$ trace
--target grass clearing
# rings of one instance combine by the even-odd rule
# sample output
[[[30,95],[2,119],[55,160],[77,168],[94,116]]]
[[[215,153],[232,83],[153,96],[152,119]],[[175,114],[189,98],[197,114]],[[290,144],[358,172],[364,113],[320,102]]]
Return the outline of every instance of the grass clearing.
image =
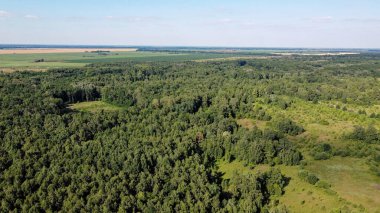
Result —
[[[256,120],[252,119],[238,119],[237,122],[237,124],[243,127],[243,128],[250,129],[250,130],[254,128],[255,127],[260,128],[258,129],[264,130],[266,128],[267,122],[265,121]]]
[[[69,107],[70,109],[85,112],[89,112],[93,113],[103,111],[101,110],[110,112],[115,111],[119,111],[125,109],[122,107],[117,106],[101,101],[91,101],[89,102],[82,102],[70,105]]]
[[[338,193],[344,199],[356,204],[364,206],[369,212],[380,212],[380,178],[372,174],[368,171],[368,166],[363,159],[359,159],[344,157],[346,158],[338,157],[334,157],[330,159],[322,161],[312,161],[306,168],[316,174],[322,179],[332,184],[332,189]]]

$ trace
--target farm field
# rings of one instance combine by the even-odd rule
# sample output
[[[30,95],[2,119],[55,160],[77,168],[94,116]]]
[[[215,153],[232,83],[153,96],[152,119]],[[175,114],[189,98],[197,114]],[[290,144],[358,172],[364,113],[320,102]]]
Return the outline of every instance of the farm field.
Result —
[[[25,70],[38,71],[46,71],[47,69],[58,68],[66,68],[81,67],[93,63],[109,63],[133,61],[137,62],[148,61],[177,61],[200,60],[205,60],[234,57],[235,55],[228,54],[210,53],[179,53],[159,52],[135,51],[135,49],[124,50],[107,52],[104,53],[100,52],[84,52],[92,49],[74,49],[75,51],[71,53],[72,49],[47,49],[49,50],[39,51],[42,53],[30,53],[27,50],[25,53],[11,54],[0,54],[0,70],[7,72],[21,71]],[[18,52],[23,50],[14,50]],[[105,49],[109,51],[113,49]],[[13,50],[7,50],[8,52]],[[31,50],[29,51],[33,52],[35,51]]]
[[[76,53],[97,52],[133,52],[137,51],[137,49],[131,48],[116,48],[112,49],[108,48],[27,48],[25,49],[20,48],[16,49],[0,49],[0,54],[28,54],[57,53]]]

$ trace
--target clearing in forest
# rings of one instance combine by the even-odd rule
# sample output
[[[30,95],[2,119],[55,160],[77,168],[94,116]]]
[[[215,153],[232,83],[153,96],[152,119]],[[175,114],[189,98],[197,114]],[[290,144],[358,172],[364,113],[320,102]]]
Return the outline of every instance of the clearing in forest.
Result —
[[[70,109],[79,111],[95,113],[95,112],[106,111],[110,112],[115,111],[123,110],[123,108],[118,106],[113,105],[102,101],[92,101],[88,102],[82,102],[70,105],[69,107]]]

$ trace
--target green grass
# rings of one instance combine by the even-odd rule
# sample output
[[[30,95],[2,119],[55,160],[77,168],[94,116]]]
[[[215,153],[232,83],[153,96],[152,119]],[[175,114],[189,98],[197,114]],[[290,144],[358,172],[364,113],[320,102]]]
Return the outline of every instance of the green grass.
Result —
[[[368,171],[368,165],[366,165],[364,159],[359,159],[344,157],[346,158],[339,157],[335,157],[331,159],[323,161],[312,161],[306,168],[311,171],[324,180],[332,184],[332,189],[338,193],[342,198],[352,203],[364,206],[369,212],[380,212],[380,178],[372,174]]]
[[[92,113],[96,112],[100,112],[101,110],[110,112],[111,111],[117,111],[125,109],[122,107],[117,106],[101,101],[91,101],[89,102],[82,102],[70,105],[69,107],[70,109],[85,112],[92,112]]]

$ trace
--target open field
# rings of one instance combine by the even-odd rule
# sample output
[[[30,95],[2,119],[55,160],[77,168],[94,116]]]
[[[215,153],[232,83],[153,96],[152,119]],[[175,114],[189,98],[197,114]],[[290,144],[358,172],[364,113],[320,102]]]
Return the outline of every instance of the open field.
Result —
[[[97,51],[118,52],[133,52],[138,50],[134,48],[116,48],[112,49],[108,48],[33,48],[27,49],[0,49],[0,54],[30,54],[51,53],[81,53]]]
[[[219,58],[226,58],[231,57],[234,55],[224,54],[200,53],[179,53],[157,52],[142,52],[138,51],[108,52],[104,54],[100,54],[97,52],[93,52],[58,52],[43,53],[7,54],[0,54],[0,71],[7,72],[22,71],[26,70],[33,71],[44,71],[53,68],[65,68],[82,67],[89,64],[96,63],[109,63],[133,61],[137,62],[150,61],[178,61],[201,60],[205,60]]]
[[[0,68],[7,68],[16,70],[31,69],[42,69],[55,68],[76,67],[80,67],[90,63],[95,63],[101,61],[119,61],[132,60],[137,58],[146,57],[157,57],[170,55],[165,53],[133,52],[121,52],[115,53],[113,52],[106,55],[102,55],[97,53],[87,52],[81,53],[48,53],[26,54],[6,54],[0,55]],[[34,62],[40,59],[44,59],[43,62]]]
[[[267,122],[265,121],[256,120],[252,119],[238,119],[237,122],[237,124],[241,126],[250,130],[251,130],[255,127],[259,128],[260,130],[264,130],[266,128]]]
[[[352,203],[364,206],[369,212],[380,212],[380,178],[373,175],[368,172],[368,165],[364,163],[362,159],[336,157],[323,161],[314,161],[305,167],[322,179],[332,184],[332,189],[338,193],[340,197]]]

